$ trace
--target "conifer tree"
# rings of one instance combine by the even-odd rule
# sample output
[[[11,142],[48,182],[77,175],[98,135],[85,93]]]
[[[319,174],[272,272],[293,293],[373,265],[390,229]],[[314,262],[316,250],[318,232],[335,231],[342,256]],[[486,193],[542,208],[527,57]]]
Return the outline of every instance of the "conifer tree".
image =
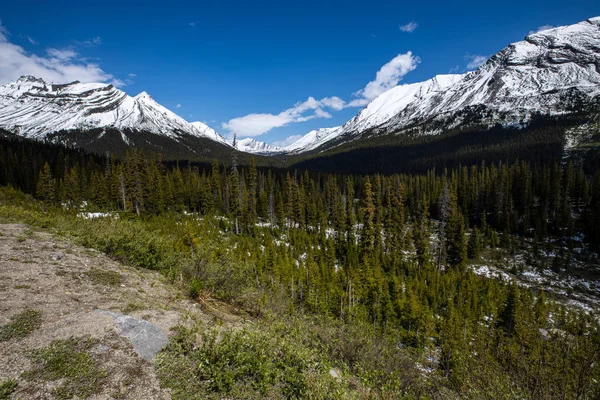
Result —
[[[43,200],[47,204],[51,204],[55,199],[55,188],[56,184],[54,179],[48,162],[45,162],[43,167],[38,177],[36,193],[37,197]]]
[[[374,200],[374,196],[370,180],[367,176],[364,186],[363,201],[363,227],[361,240],[363,249],[368,253],[373,253],[376,239],[375,236],[376,235],[375,216],[376,210]]]
[[[452,192],[451,197],[450,210],[448,219],[447,234],[447,258],[448,262],[451,266],[460,270],[463,270],[466,265],[467,257],[467,244],[465,238],[465,221],[463,216],[457,208],[456,194]]]

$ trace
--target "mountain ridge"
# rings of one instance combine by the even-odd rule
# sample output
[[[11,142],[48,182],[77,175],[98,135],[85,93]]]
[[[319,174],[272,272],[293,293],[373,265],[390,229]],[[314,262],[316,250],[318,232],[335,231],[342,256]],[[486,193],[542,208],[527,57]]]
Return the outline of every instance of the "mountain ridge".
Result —
[[[441,74],[422,82],[399,85],[379,95],[342,126],[312,130],[293,143],[284,147],[275,146],[249,138],[238,140],[235,148],[246,153],[269,156],[293,156],[322,153],[346,143],[392,134],[437,135],[449,130],[476,126],[491,127],[495,125],[525,127],[535,115],[556,116],[572,114],[600,102],[600,17],[594,17],[576,24],[549,29],[528,35],[521,41],[512,43],[491,57],[476,70],[462,74]],[[193,146],[216,146],[232,150],[233,143],[202,122],[189,122],[156,102],[146,91],[132,97],[110,84],[73,82],[64,84],[47,83],[33,76],[23,76],[15,82],[0,86],[0,128],[34,139],[63,136],[65,132],[88,131],[101,128],[120,131],[123,144],[130,146],[133,131],[144,132],[147,141],[162,142],[158,149],[169,145],[158,137],[166,138],[190,149],[190,154],[203,151]],[[211,142],[193,143],[195,139],[207,139]]]
[[[112,84],[71,82],[64,84],[48,83],[41,79],[26,75],[21,77],[15,82],[0,86],[0,127],[30,138],[41,139],[54,132],[61,131],[89,130],[99,128],[110,128],[119,130],[126,136],[125,130],[136,130],[176,139],[182,135],[187,135],[209,139],[226,146],[231,146],[226,139],[202,122],[194,122],[190,123],[158,103],[145,90],[133,97],[116,88]]]
[[[412,133],[416,130],[420,134],[438,134],[461,126],[465,127],[484,124],[489,127],[499,124],[503,126],[524,126],[537,114],[552,116],[571,113],[588,105],[597,103],[600,96],[600,17],[596,17],[571,25],[552,28],[527,35],[524,40],[512,43],[491,57],[476,70],[462,74],[441,74],[422,82],[399,85],[383,93],[373,100],[356,115],[323,140],[313,139],[314,131],[309,132],[296,142],[309,142],[309,146],[304,147],[291,145],[282,149],[282,153],[295,154],[305,152],[319,153],[342,144],[378,135]]]

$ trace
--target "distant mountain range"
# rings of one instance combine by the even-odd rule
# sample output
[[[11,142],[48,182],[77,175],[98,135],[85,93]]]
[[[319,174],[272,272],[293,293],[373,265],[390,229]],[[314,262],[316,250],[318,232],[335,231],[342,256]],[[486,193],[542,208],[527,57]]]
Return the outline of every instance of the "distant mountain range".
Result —
[[[400,85],[387,91],[376,98],[343,126],[310,132],[295,143],[279,151],[284,153],[319,152],[344,143],[374,136],[392,134],[400,135],[405,132],[431,135],[459,127],[463,128],[476,125],[525,126],[534,115],[561,116],[598,106],[600,99],[600,16],[573,25],[553,28],[528,35],[525,40],[511,44],[495,55],[475,71],[464,74],[439,75],[424,82]],[[262,152],[261,145],[256,145],[257,152]]]
[[[236,147],[239,151],[268,156],[300,156],[322,153],[346,144],[392,135],[438,135],[450,130],[471,127],[524,127],[536,116],[558,117],[597,109],[600,102],[600,16],[573,25],[549,29],[529,35],[522,41],[511,44],[493,56],[477,70],[464,74],[438,75],[424,82],[400,85],[380,95],[342,126],[311,131],[289,146],[277,147],[248,138],[237,141]],[[232,151],[232,143],[202,122],[188,122],[159,104],[144,92],[132,97],[108,84],[75,82],[64,84],[51,84],[31,76],[23,76],[15,82],[0,86],[0,128],[25,137],[63,142],[97,151],[143,147],[179,158],[209,157]]]

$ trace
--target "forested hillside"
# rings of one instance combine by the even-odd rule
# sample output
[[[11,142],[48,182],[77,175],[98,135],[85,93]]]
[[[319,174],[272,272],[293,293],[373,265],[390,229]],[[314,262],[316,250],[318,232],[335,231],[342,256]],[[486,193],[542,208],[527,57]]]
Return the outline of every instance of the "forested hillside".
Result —
[[[194,300],[212,296],[230,302],[260,318],[305,318],[291,335],[313,350],[318,349],[377,397],[444,397],[451,392],[473,398],[597,398],[600,394],[600,332],[594,308],[586,313],[564,305],[569,298],[518,285],[519,268],[511,272],[515,280],[490,279],[474,275],[471,266],[478,263],[508,264],[520,248],[531,256],[525,263],[541,270],[549,268],[566,277],[575,274],[597,280],[597,253],[600,243],[600,173],[591,175],[570,163],[560,164],[554,160],[520,160],[518,156],[441,170],[431,169],[419,174],[337,175],[314,172],[257,168],[253,160],[243,168],[232,153],[230,165],[163,164],[159,157],[131,151],[121,160],[35,142],[5,139],[0,142],[0,185],[10,185],[36,197],[47,214],[65,221],[92,245],[124,261],[140,267],[159,269],[186,289]],[[256,379],[244,373],[244,360],[238,360],[226,385],[207,388],[226,395],[238,380]],[[180,378],[171,378],[166,384],[179,388],[212,378],[200,370],[190,370]],[[171,349],[176,360],[198,357],[187,336],[180,331],[180,346]],[[6,190],[3,203],[22,203],[19,213],[29,214],[26,198]],[[232,348],[220,348],[216,341],[210,357],[218,357]],[[101,213],[98,220],[87,220],[93,211]],[[228,345],[242,346],[234,336]]]
[[[294,168],[316,170],[333,173],[365,174],[423,173],[432,168],[440,170],[445,168],[454,169],[460,166],[479,165],[482,159],[490,163],[522,161],[540,165],[561,162],[564,157],[567,144],[567,133],[577,129],[577,142],[580,147],[573,154],[573,159],[589,173],[597,171],[597,141],[593,137],[599,133],[596,126],[586,126],[580,128],[590,117],[586,115],[553,118],[538,116],[525,126],[502,126],[498,124],[491,128],[485,125],[447,130],[440,126],[441,133],[428,135],[421,132],[419,126],[399,132],[378,134],[376,129],[366,131],[353,140],[311,153],[290,157],[289,162]]]

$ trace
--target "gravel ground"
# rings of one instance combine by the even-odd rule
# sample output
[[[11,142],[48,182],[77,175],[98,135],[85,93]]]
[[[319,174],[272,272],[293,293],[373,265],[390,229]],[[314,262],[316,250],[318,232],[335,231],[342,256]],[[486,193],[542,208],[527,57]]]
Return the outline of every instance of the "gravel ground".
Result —
[[[0,383],[13,379],[19,383],[9,398],[44,399],[57,397],[56,388],[65,383],[65,379],[32,378],[27,372],[40,367],[31,357],[32,350],[46,348],[52,344],[71,337],[91,339],[94,345],[88,352],[93,361],[106,376],[102,381],[100,389],[88,398],[170,399],[169,391],[159,387],[151,361],[153,354],[165,344],[171,328],[179,322],[183,313],[195,313],[199,318],[208,319],[196,306],[154,272],[138,270],[121,265],[97,251],[78,246],[65,239],[18,224],[0,224],[0,329],[9,325],[27,309],[41,313],[41,324],[24,336],[0,340]],[[123,326],[123,320],[127,320],[127,330]]]

